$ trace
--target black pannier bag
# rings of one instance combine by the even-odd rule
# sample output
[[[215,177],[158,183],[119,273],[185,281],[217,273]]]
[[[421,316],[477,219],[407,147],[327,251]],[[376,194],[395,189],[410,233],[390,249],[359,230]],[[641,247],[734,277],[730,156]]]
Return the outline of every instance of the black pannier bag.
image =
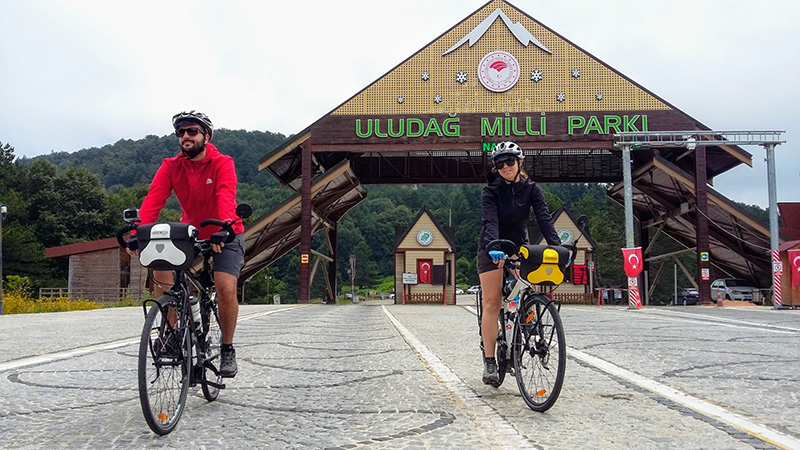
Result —
[[[155,223],[137,226],[137,236],[139,251],[139,262],[144,267],[156,270],[185,270],[191,267],[195,256],[194,249],[194,238],[198,235],[198,230],[190,224],[178,223]]]
[[[566,248],[559,246],[533,245],[524,245],[520,247],[520,252],[522,259],[520,266],[520,276],[532,284],[541,285],[560,285],[564,280],[564,276],[567,263],[568,263],[570,251]]]

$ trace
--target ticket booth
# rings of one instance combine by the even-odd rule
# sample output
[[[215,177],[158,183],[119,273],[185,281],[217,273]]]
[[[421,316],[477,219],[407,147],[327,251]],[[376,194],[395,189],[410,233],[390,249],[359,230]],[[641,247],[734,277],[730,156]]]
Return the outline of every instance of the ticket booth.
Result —
[[[454,230],[449,227],[441,227],[427,209],[423,208],[407,228],[399,227],[396,232],[394,256],[395,272],[395,303],[402,304],[413,303],[455,304],[455,285],[456,251],[453,236]]]

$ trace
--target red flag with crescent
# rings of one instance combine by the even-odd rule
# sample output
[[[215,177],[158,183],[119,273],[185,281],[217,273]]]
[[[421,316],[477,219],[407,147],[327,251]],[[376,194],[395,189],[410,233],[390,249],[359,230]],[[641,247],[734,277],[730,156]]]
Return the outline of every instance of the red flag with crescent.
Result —
[[[794,289],[796,285],[800,284],[800,249],[796,250],[788,250],[788,257],[792,273],[791,274],[791,280],[792,288]]]
[[[643,271],[643,264],[641,247],[635,247],[631,248],[622,248],[624,263],[624,268],[625,272],[628,277],[636,277]]]

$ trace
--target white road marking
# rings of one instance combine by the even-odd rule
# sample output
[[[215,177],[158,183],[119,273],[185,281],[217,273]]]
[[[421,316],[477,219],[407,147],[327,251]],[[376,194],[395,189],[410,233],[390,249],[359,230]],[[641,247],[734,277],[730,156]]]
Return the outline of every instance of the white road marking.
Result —
[[[24,358],[8,362],[0,363],[0,372],[3,372],[33,365],[43,364],[76,357],[95,352],[109,350],[140,342],[140,337],[136,336],[102,344],[96,344],[65,351],[56,352]],[[239,317],[237,322],[249,320],[282,311],[289,309],[297,308],[303,306],[293,306],[291,307],[283,308],[259,313],[255,313]]]
[[[800,439],[795,438],[748,419],[739,414],[731,412],[721,407],[687,394],[596,357],[575,349],[567,347],[567,351],[569,355],[581,361],[613,376],[624,379],[641,387],[693,410],[708,417],[713,418],[728,424],[759,439],[781,448],[792,449],[800,449]],[[465,309],[477,315],[476,309],[471,306],[464,306]],[[703,323],[743,328],[753,328],[707,322]],[[773,332],[790,333],[786,331],[765,330]],[[687,319],[671,318],[675,320],[685,320]]]
[[[434,375],[441,380],[445,387],[449,391],[463,404],[473,411],[479,412],[482,417],[478,416],[474,417],[483,431],[493,429],[497,432],[492,437],[504,448],[536,448],[536,446],[519,433],[511,424],[487,403],[483,400],[462,380],[453,372],[388,311],[387,306],[382,306],[383,311],[413,350]]]
[[[781,331],[789,333],[800,333],[800,329],[796,328],[776,325],[751,322],[742,320],[718,317],[704,317],[696,314],[673,311],[661,310],[641,311],[645,314],[653,315],[672,316],[691,319],[709,324],[718,324],[714,322],[721,322],[744,325],[748,328],[760,328],[765,330],[763,331]]]
[[[604,360],[574,349],[568,348],[569,355],[616,377],[624,379],[661,396],[676,402],[699,413],[726,423],[738,429],[781,448],[794,449],[800,448],[800,440],[748,419],[739,414],[731,412],[721,407],[679,391],[675,389],[622,368]]]

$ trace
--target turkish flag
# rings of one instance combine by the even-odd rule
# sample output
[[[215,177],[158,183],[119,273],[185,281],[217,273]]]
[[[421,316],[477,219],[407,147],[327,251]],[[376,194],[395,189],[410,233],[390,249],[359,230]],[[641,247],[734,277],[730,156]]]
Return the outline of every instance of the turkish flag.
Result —
[[[800,284],[800,249],[796,250],[788,250],[788,257],[789,263],[791,267],[791,280],[792,288],[795,288],[796,285]]]
[[[622,248],[624,263],[624,268],[625,272],[628,277],[636,277],[643,271],[643,263],[641,247],[635,247],[631,248]]]

